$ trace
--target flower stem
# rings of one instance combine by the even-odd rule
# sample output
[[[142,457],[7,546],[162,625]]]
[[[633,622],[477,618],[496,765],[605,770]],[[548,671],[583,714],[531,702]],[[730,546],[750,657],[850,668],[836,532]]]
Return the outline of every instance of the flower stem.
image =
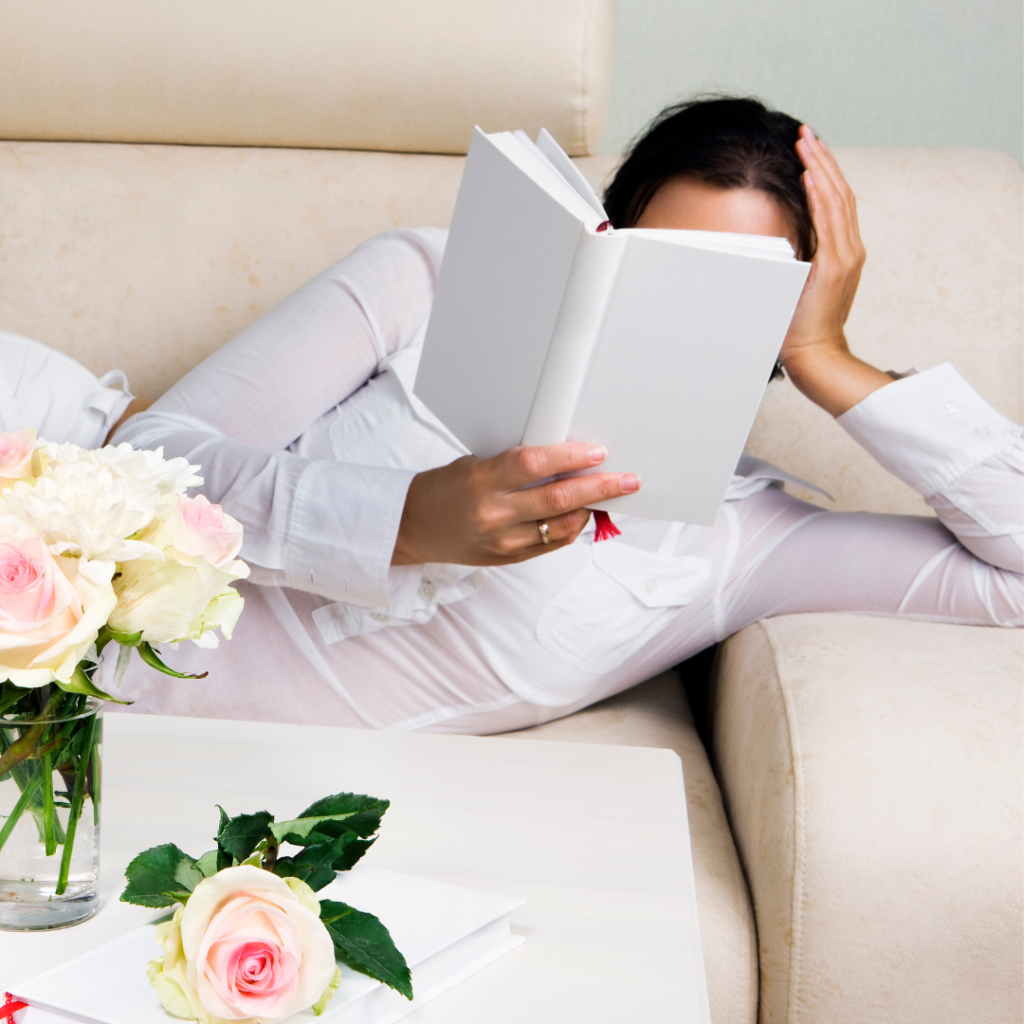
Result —
[[[0,830],[0,849],[2,849],[24,811],[32,799],[42,780],[41,773],[37,772],[30,778],[7,820]]]
[[[56,838],[53,784],[53,770],[50,753],[44,753],[40,759],[40,772],[42,788],[44,837],[46,856],[51,856],[55,854],[57,846]]]
[[[93,739],[96,721],[95,714],[87,720],[76,772],[74,789],[68,816],[68,823],[56,889],[56,895],[63,895],[67,887],[77,825],[82,813],[87,771],[93,747]]]
[[[101,767],[99,749],[99,742],[94,741],[90,753],[91,766],[90,783],[90,791],[92,797],[94,824],[98,828],[100,820]]]

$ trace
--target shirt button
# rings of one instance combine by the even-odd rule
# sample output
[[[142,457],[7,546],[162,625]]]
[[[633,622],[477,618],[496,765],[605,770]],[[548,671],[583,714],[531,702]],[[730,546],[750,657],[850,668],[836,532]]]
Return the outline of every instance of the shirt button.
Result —
[[[436,595],[436,588],[431,582],[425,582],[418,588],[418,594],[421,599],[426,602],[430,602]]]
[[[961,406],[960,402],[951,398],[944,403],[944,408],[947,413],[951,415],[955,415],[959,413]]]
[[[986,437],[990,436],[990,429],[983,427],[977,427],[974,432],[978,435],[982,437]]]
[[[374,621],[381,622],[388,622],[388,617],[386,614],[379,612],[372,612],[370,616]]]
[[[648,594],[654,594],[658,588],[658,581],[654,578],[649,578],[645,584],[645,589]]]

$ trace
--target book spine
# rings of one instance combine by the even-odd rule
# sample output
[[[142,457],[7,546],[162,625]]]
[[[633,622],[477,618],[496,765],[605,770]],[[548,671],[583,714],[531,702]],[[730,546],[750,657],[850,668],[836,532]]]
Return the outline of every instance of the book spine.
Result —
[[[524,432],[522,444],[526,446],[554,444],[565,441],[586,379],[593,350],[629,239],[613,232],[599,233],[583,230],[580,235],[538,385]]]

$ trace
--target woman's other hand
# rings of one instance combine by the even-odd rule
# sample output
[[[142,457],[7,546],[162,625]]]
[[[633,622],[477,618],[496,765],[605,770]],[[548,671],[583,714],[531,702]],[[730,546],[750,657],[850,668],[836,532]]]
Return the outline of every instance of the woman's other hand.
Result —
[[[444,467],[417,474],[409,487],[392,560],[393,565],[437,563],[490,566],[513,564],[558,549],[573,542],[588,523],[590,504],[637,491],[641,483],[635,474],[599,473],[553,481],[536,487],[528,486],[549,477],[595,467],[608,455],[604,447],[575,443],[565,443],[546,447],[514,448],[488,459],[465,456]],[[544,544],[539,524],[546,523],[549,542]]]
[[[850,354],[844,328],[855,297],[866,255],[860,236],[855,197],[832,154],[807,125],[802,126],[796,148],[805,169],[804,180],[818,244],[811,269],[780,354],[780,360],[797,388],[834,416],[839,416],[879,387],[892,381],[888,376]]]

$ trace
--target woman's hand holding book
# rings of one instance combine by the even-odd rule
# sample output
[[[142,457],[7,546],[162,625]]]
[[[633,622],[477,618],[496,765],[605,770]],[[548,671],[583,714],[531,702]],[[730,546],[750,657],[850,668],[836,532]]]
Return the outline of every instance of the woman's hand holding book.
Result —
[[[492,566],[516,563],[571,544],[585,527],[591,514],[586,506],[638,490],[641,482],[635,474],[595,473],[536,485],[538,481],[572,472],[593,469],[608,456],[604,447],[577,443],[564,443],[543,447],[517,447],[485,460],[468,455],[446,466],[416,474],[409,488],[392,560],[393,565],[433,563]],[[539,527],[543,523],[548,527],[546,543]]]

